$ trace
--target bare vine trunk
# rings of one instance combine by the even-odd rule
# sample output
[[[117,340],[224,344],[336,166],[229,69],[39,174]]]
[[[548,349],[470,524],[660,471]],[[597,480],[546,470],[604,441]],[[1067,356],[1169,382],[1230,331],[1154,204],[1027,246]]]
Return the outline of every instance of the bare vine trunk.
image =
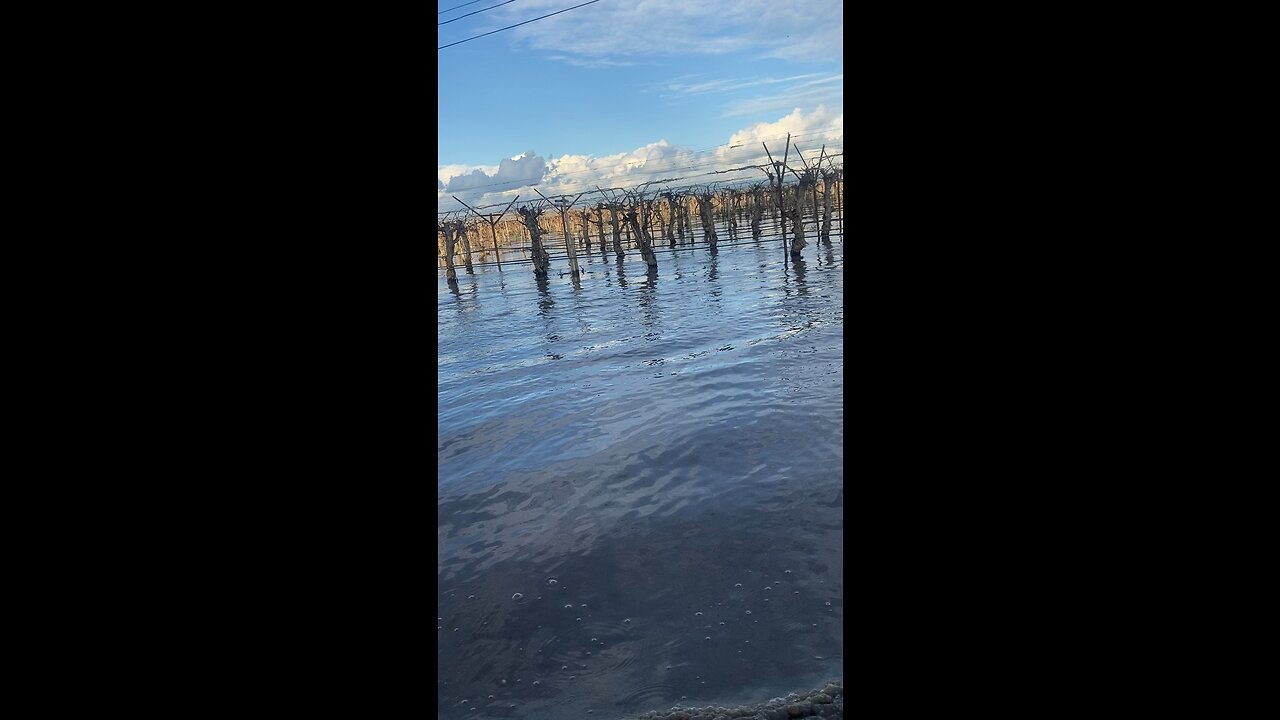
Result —
[[[469,237],[468,229],[462,221],[456,221],[456,232],[461,242],[463,253],[464,264],[467,272],[474,274]]]
[[[704,232],[704,238],[712,248],[716,246],[717,238],[714,222],[712,199],[710,193],[696,196],[698,204]]]
[[[753,240],[759,240],[761,236],[761,223],[763,211],[762,199],[757,193],[753,198],[749,212],[749,217],[752,236]]]
[[[801,220],[800,198],[798,196],[796,207],[788,213],[794,224],[793,231],[793,239],[790,248],[790,254],[794,257],[799,258],[806,243],[804,236],[803,224]]]
[[[633,229],[640,249],[642,258],[650,268],[657,268],[656,256],[653,252],[651,238],[647,235],[644,225],[647,218],[643,220],[638,219],[636,209],[632,209],[623,214],[629,228]],[[643,203],[640,203],[640,212],[644,214]]]
[[[544,249],[541,239],[542,231],[538,224],[539,211],[533,211],[526,208],[520,208],[519,213],[523,219],[531,238],[531,257],[536,277],[546,278],[549,264],[549,253]]]
[[[612,225],[612,230],[613,248],[618,258],[624,257],[624,251],[621,242],[621,228],[619,224],[619,209],[616,207],[610,207],[610,217]]]
[[[445,236],[445,250],[444,254],[446,263],[446,276],[448,281],[456,284],[457,278],[453,260],[455,244],[454,229],[451,223],[446,223],[441,227]]]

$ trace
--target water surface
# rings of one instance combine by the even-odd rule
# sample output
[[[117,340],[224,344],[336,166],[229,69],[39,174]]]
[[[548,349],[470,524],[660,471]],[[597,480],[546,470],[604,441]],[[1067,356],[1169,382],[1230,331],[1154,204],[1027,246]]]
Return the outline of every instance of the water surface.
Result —
[[[799,262],[785,256],[777,236],[730,246],[724,229],[716,254],[701,243],[659,250],[657,272],[649,272],[634,249],[620,263],[612,251],[578,251],[584,274],[575,284],[563,258],[553,259],[551,277],[537,282],[529,265],[478,266],[452,289],[438,272],[438,710],[440,718],[613,718],[674,706],[752,703],[843,676],[843,241],[810,243]]]

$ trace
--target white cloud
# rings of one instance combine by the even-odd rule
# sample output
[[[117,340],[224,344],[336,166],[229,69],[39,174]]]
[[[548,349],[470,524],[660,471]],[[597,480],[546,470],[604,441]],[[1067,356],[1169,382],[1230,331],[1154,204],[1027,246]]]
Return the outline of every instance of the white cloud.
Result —
[[[843,3],[826,0],[736,0],[732,2],[706,0],[640,0],[632,2],[599,2],[515,28],[509,32],[515,43],[572,56],[600,58],[687,54],[719,54],[744,50],[759,56],[790,60],[831,61],[843,58]],[[491,30],[569,7],[563,0],[527,0],[498,8],[490,17]]]
[[[543,158],[531,150],[513,158],[504,158],[493,172],[477,168],[463,174],[451,175],[444,189],[450,192],[458,192],[473,189],[483,188],[500,184],[508,186],[515,184],[532,184],[541,180],[546,171],[546,164]]]
[[[730,138],[729,147],[739,146],[738,154],[732,156],[727,149],[717,149],[717,156],[727,163],[731,158],[736,162],[768,163],[770,153],[774,160],[781,161],[784,156],[786,137],[791,134],[793,145],[800,148],[803,159],[810,163],[815,162],[823,145],[828,155],[843,152],[843,113],[820,105],[813,112],[806,114],[799,108],[776,121],[758,123],[733,133]],[[793,147],[787,164],[792,165],[797,153]],[[801,167],[804,163],[794,161],[794,167]],[[764,151],[766,142],[770,151]]]
[[[811,106],[816,103],[832,103],[843,106],[843,74],[830,77],[797,84],[791,87],[769,94],[736,101],[729,104],[722,114],[725,118],[776,112],[797,107]]]
[[[467,174],[474,170],[478,170],[491,175],[497,172],[498,166],[483,166],[459,164],[438,165],[438,181],[442,183],[445,188],[451,179],[456,176]]]
[[[745,79],[726,79],[707,81],[695,83],[686,83],[678,79],[668,82],[663,88],[669,91],[681,95],[694,95],[710,93],[727,93],[753,87],[791,82],[802,80],[809,80],[809,82],[799,84],[799,86],[809,85],[813,83],[812,78],[823,78],[820,82],[830,82],[832,78],[842,79],[842,75],[833,76],[826,73],[809,73],[784,78],[762,77]]]
[[[789,132],[810,163],[817,159],[819,148],[825,144],[828,154],[841,153],[843,145],[843,111],[820,105],[807,114],[799,107],[776,121],[758,123],[734,132],[723,146],[699,153],[661,140],[632,150],[604,156],[566,154],[556,158],[545,159],[530,151],[514,159],[503,159],[496,171],[487,171],[471,166],[440,166],[442,176],[446,167],[467,170],[449,175],[447,191],[438,189],[438,211],[459,209],[460,205],[450,196],[455,195],[472,205],[504,205],[518,194],[521,201],[541,199],[532,185],[547,196],[595,191],[596,186],[631,188],[650,181],[674,179],[672,186],[708,183],[718,181],[760,180],[765,176],[758,170],[716,174],[720,171],[769,162],[761,141],[767,142],[771,152],[782,150]],[[586,197],[593,203],[597,197],[594,193]],[[783,157],[775,152],[776,160]]]

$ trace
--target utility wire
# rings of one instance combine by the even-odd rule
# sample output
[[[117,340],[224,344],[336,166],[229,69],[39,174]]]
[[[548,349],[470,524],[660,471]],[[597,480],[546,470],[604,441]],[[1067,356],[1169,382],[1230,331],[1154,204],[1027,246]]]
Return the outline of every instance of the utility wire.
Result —
[[[454,46],[472,40],[506,30],[510,29],[571,10],[598,2],[600,0],[590,0],[587,2],[526,21],[475,36],[443,46],[438,47],[439,50]]]
[[[516,1],[514,0],[505,0],[507,1],[498,4],[465,14],[453,19],[439,23],[438,26],[450,23],[460,19],[504,5]]]
[[[470,2],[464,3],[458,6],[451,8],[438,12],[438,15],[443,14],[462,7],[481,1],[482,0],[473,0]]]

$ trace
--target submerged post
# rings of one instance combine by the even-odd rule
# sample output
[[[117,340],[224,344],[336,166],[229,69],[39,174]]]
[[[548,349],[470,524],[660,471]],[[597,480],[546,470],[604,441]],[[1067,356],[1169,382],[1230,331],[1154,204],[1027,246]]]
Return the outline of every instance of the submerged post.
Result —
[[[647,230],[648,219],[643,194],[638,194],[633,200],[632,207],[625,210],[623,216],[630,228],[634,229],[636,239],[642,258],[651,269],[657,269],[657,260],[652,248],[652,239]]]
[[[443,223],[438,223],[438,232],[443,232],[445,240],[445,250],[446,272],[447,281],[451,283],[457,283],[456,271],[453,262],[454,247],[455,241],[454,239],[452,222],[447,221]]]
[[[468,273],[474,274],[469,237],[468,229],[462,220],[455,221],[456,233],[461,242],[465,268]]]
[[[802,250],[806,245],[804,234],[803,224],[800,219],[800,213],[799,200],[797,199],[796,207],[790,210],[790,215],[795,224],[793,232],[793,240],[790,247],[790,253],[792,257],[799,258],[802,254]]]
[[[557,208],[560,212],[564,239],[572,276],[576,278],[580,273],[576,257],[576,245],[573,239],[569,221],[569,210],[584,193],[580,193],[571,201],[567,200],[567,196],[557,196],[554,200],[545,196],[535,187],[535,192]]]
[[[712,196],[709,190],[695,195],[699,208],[699,212],[703,227],[704,233],[704,238],[713,250],[716,246],[717,236],[715,232],[712,200]]]
[[[540,208],[521,207],[517,212],[521,215],[531,238],[531,257],[536,277],[546,279],[549,263],[549,255],[543,246],[541,239],[542,231],[538,224],[538,219],[542,212]]]
[[[496,225],[519,197],[517,194],[502,212],[496,215],[491,214],[483,215],[467,204],[459,199],[455,196],[451,196],[473,213],[485,220],[489,223],[495,254],[495,258],[499,270],[501,273],[501,267],[500,252],[496,235]]]

